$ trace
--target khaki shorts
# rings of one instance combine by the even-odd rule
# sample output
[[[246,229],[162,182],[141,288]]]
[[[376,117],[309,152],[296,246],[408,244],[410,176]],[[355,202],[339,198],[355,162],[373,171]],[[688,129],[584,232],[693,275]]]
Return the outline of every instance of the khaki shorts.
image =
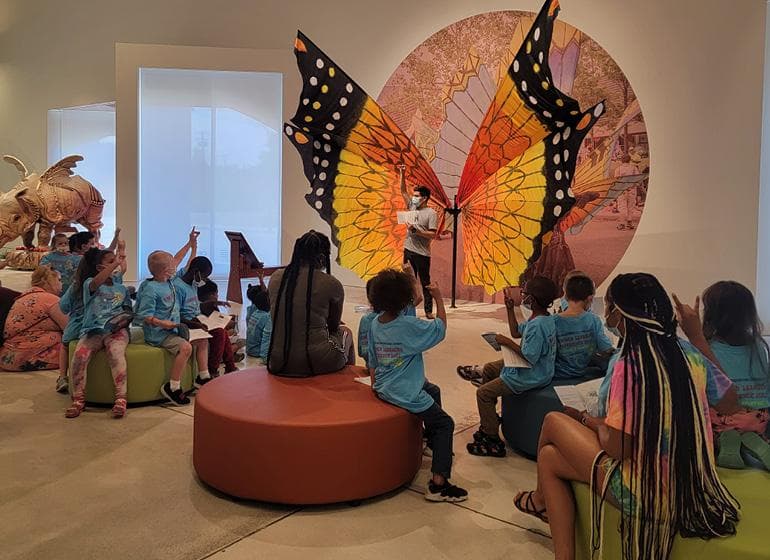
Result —
[[[161,342],[159,346],[167,350],[173,355],[177,355],[180,351],[180,347],[190,343],[178,335],[169,335]]]

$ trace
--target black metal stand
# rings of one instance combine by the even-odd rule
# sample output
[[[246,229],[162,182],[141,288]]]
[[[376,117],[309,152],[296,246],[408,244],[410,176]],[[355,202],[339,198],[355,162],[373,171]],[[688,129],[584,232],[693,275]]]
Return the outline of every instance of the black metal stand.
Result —
[[[453,236],[452,259],[451,303],[450,307],[454,309],[456,306],[456,286],[457,264],[457,249],[458,225],[458,217],[461,211],[457,205],[456,195],[454,198],[454,207],[446,209],[446,212],[453,216]]]

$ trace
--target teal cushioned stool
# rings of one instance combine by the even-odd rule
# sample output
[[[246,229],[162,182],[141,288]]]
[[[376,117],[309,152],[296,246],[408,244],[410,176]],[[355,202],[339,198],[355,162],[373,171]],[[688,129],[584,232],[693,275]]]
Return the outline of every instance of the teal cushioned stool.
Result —
[[[507,395],[502,398],[501,410],[503,435],[509,446],[520,454],[532,459],[536,459],[539,436],[545,416],[550,412],[563,410],[563,406],[553,387],[563,385],[574,385],[590,380],[582,377],[571,379],[554,379],[553,384],[543,388],[529,391],[519,395]]]
[[[670,560],[684,559],[713,560],[733,559],[754,560],[770,558],[770,545],[768,539],[767,509],[770,504],[770,473],[756,470],[737,470],[719,469],[719,475],[721,480],[741,504],[741,518],[735,536],[707,541],[695,538],[684,539],[679,536],[675,541]],[[576,560],[591,560],[591,523],[590,514],[591,500],[589,486],[581,483],[573,483],[577,507],[576,530]],[[619,529],[620,515],[618,510],[612,506],[607,505],[602,529],[603,559],[621,559],[621,546]]]
[[[159,388],[169,379],[169,374],[173,361],[173,356],[163,349],[144,344],[141,329],[131,328],[131,341],[126,350],[127,372],[127,402],[131,404],[150,403],[164,400]],[[114,386],[106,354],[103,350],[93,355],[88,367],[86,389],[86,400],[87,404],[112,405],[114,401]],[[185,367],[182,377],[182,389],[188,391],[192,388],[193,376],[198,370],[194,365],[194,359],[191,359]],[[70,369],[77,342],[73,341],[69,346]]]

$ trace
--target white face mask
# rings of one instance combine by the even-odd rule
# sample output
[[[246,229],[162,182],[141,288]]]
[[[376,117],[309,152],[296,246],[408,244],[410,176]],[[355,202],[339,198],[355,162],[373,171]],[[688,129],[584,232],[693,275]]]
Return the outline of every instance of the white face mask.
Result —
[[[204,280],[193,280],[192,285],[195,289],[203,287],[206,283],[206,281]]]
[[[422,202],[423,198],[419,196],[414,196],[411,198],[411,202],[415,207],[419,207]]]

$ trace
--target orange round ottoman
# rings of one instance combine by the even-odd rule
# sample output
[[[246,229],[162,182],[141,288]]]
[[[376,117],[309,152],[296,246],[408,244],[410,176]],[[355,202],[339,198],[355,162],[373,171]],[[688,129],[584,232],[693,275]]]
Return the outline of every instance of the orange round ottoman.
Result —
[[[364,375],[365,368],[349,367],[337,373],[307,378],[287,378],[270,375],[263,366],[218,377],[200,389],[195,399],[193,464],[200,479],[221,492],[237,497],[277,503],[309,505],[361,500],[393,490],[411,481],[422,464],[422,431],[419,419],[406,411],[379,400],[369,386],[354,381],[354,377]]]

